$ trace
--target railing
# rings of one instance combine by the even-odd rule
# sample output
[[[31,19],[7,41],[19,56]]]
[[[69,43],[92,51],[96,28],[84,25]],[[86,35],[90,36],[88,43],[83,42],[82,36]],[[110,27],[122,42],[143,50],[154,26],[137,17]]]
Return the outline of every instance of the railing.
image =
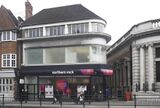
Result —
[[[57,107],[63,108],[68,107],[76,107],[76,108],[80,107],[85,108],[97,106],[95,107],[100,108],[109,108],[117,106],[117,107],[122,106],[120,107],[138,108],[136,107],[146,106],[154,108],[154,106],[158,108],[159,106],[160,108],[160,96],[154,95],[148,95],[150,96],[142,95],[134,95],[130,97],[127,97],[127,95],[123,96],[120,96],[116,98],[108,96],[103,96],[103,94],[95,96],[88,95],[90,96],[84,96],[83,99],[77,98],[77,96],[69,96],[67,97],[62,95],[62,96],[54,98],[46,99],[47,98],[42,98],[42,95],[40,95],[38,99],[34,101],[30,101],[27,96],[21,96],[18,98],[8,97],[4,95],[0,95],[0,107],[11,107],[15,106],[16,108],[19,107],[31,106],[32,107]]]

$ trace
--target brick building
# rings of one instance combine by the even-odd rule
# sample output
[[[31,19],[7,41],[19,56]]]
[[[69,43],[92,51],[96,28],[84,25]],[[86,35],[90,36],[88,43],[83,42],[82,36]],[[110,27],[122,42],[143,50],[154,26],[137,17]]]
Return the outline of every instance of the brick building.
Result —
[[[0,95],[4,94],[6,96],[14,97],[14,95],[16,88],[16,71],[18,67],[17,62],[17,41],[18,25],[18,21],[9,9],[7,9],[3,6],[1,6],[0,9]]]

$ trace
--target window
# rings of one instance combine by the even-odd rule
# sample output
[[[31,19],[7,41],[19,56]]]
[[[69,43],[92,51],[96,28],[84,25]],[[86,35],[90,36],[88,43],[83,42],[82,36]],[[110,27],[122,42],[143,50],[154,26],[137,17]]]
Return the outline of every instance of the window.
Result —
[[[27,64],[42,64],[43,62],[43,49],[26,49],[25,58]]]
[[[51,64],[61,63],[65,63],[65,48],[47,48],[45,49],[46,55],[46,63]]]
[[[156,48],[156,58],[160,58],[160,47],[158,48]]]
[[[69,24],[68,27],[68,33],[71,34],[85,33],[87,33],[89,30],[89,24],[87,23],[82,23],[78,24]]]
[[[65,26],[63,25],[59,26],[56,26],[46,27],[46,35],[49,36],[60,35],[64,35],[64,32],[65,28],[64,30]]]
[[[4,82],[2,83],[0,83],[0,93],[6,93],[13,92],[13,81],[14,83],[13,78],[0,78],[0,82]],[[11,83],[10,84],[10,82],[11,82]]]
[[[14,32],[8,31],[4,31],[3,33],[2,31],[1,37],[1,41],[15,41],[17,37],[17,34]]]
[[[103,24],[94,22],[93,24],[92,22],[92,31],[95,32],[104,32],[105,25]]]
[[[43,28],[41,26],[40,28],[26,29],[25,32],[25,38],[29,38],[38,37],[42,37],[43,35]]]
[[[93,46],[87,45],[85,46],[79,46],[65,47],[61,47],[43,48],[31,48],[25,49],[25,64],[33,65],[40,64],[46,64],[44,65],[51,64],[59,64],[64,63],[62,64],[67,64],[72,63],[70,64],[79,63],[106,63],[105,49],[105,46],[95,45]]]
[[[16,67],[16,54],[2,54],[2,67]]]

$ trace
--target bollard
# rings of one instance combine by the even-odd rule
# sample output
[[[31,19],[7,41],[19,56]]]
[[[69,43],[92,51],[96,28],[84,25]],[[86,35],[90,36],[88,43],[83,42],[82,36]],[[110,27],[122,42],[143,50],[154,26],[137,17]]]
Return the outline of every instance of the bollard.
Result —
[[[60,101],[60,107],[62,108],[62,99],[58,100]]]
[[[109,96],[107,96],[107,98],[108,108],[110,107]]]
[[[134,108],[136,108],[136,94],[134,94]]]
[[[22,94],[21,92],[20,100],[21,108],[22,106]]]
[[[83,99],[83,108],[85,108],[85,101]]]
[[[3,95],[2,99],[3,97],[2,101],[2,105],[4,108],[4,93]]]
[[[41,93],[40,96],[40,107],[42,105],[41,98]]]

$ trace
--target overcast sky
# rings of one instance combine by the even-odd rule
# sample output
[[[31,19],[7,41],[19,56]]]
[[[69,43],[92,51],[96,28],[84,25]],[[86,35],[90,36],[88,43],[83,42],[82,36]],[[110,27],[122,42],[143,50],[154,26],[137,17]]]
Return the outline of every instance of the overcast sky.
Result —
[[[112,36],[112,40],[109,43],[109,45],[113,44],[116,41],[122,36],[134,25],[141,22],[153,19],[157,19],[160,18],[160,0],[29,0],[31,3],[33,7],[33,14],[34,14],[45,8],[49,8],[62,6],[76,4],[81,4],[104,19],[107,21],[106,31],[104,31]],[[24,4],[26,0],[0,0],[0,5],[2,5],[2,4],[7,8],[11,10],[15,16],[21,16],[23,19],[24,17],[24,13],[25,11]]]

